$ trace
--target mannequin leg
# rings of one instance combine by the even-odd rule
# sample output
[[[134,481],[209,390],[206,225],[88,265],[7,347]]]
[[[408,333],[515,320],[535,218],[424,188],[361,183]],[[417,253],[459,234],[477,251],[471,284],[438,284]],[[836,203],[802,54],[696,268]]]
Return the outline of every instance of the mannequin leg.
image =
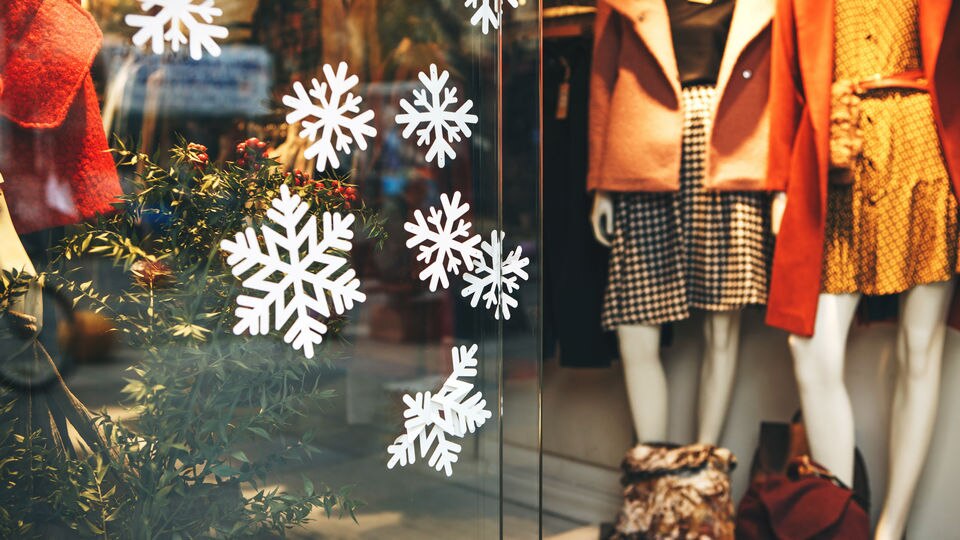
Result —
[[[701,366],[698,411],[698,442],[708,444],[718,444],[727,414],[735,378],[739,350],[741,319],[741,310],[720,313],[708,313],[704,324],[705,344],[704,358]]]
[[[667,383],[660,357],[660,327],[656,325],[631,325],[619,327],[617,331],[620,351],[624,370],[627,392],[638,442],[665,441],[667,434]]]
[[[823,294],[819,297],[814,337],[806,338],[793,335],[788,339],[794,358],[794,368],[800,393],[801,404],[812,457],[848,485],[852,485],[854,462],[854,425],[852,407],[844,382],[845,351],[850,327],[860,298],[859,294],[845,294],[841,295]]]
[[[917,287],[905,294],[898,337],[898,370],[893,400],[890,437],[889,474],[886,498],[876,534],[878,540],[899,540],[903,535],[914,494],[927,456],[936,420],[940,386],[940,377],[946,331],[946,320],[954,286],[951,281]]]

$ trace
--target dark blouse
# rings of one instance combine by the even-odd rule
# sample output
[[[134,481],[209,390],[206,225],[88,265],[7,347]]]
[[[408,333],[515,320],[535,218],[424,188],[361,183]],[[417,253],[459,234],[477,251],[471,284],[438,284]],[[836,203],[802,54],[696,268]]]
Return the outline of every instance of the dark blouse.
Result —
[[[682,85],[705,84],[716,84],[734,10],[735,0],[714,0],[710,4],[701,3],[691,0],[666,0],[670,21],[675,53]]]

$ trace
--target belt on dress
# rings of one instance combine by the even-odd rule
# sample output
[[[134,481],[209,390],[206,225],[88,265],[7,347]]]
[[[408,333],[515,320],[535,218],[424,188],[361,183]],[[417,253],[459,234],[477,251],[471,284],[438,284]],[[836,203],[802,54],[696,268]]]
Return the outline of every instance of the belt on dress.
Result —
[[[928,81],[924,76],[922,70],[917,69],[915,70],[909,70],[896,74],[884,76],[879,74],[875,76],[853,82],[856,93],[861,94],[874,90],[889,89],[905,89],[925,91],[929,91],[929,85]]]

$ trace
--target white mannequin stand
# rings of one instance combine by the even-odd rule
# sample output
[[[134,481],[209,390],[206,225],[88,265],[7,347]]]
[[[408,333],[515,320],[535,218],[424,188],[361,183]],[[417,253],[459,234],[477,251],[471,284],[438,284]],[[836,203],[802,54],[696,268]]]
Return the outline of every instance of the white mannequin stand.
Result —
[[[898,368],[893,401],[889,444],[888,485],[882,513],[875,535],[875,540],[900,540],[904,534],[913,498],[929,449],[936,420],[947,315],[954,288],[953,281],[918,286],[903,295],[900,323],[897,339]],[[789,340],[812,457],[848,485],[852,485],[854,464],[854,420],[849,396],[844,383],[845,352],[849,330],[860,298],[859,294],[820,294],[813,338],[790,335]],[[782,193],[773,200],[774,232],[778,234],[786,199]]]
[[[668,393],[666,377],[660,360],[660,325],[626,325],[617,330],[620,353],[624,369],[627,392],[637,437],[640,442],[666,441],[668,412],[667,397]],[[697,443],[718,444],[727,413],[735,377],[739,345],[741,311],[707,314],[704,329],[706,345],[700,375]],[[596,240],[610,248],[613,229],[614,204],[612,195],[605,192],[597,192],[594,199],[591,220]]]

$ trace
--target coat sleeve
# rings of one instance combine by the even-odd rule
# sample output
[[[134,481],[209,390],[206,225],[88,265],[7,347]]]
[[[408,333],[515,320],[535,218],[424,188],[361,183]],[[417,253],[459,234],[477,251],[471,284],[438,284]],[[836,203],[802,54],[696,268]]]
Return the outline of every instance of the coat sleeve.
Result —
[[[798,62],[793,0],[778,0],[776,13],[773,23],[773,37],[771,59],[771,81],[770,104],[771,117],[770,136],[770,148],[767,179],[767,189],[774,191],[785,191],[789,182],[791,156],[803,106],[802,86]]]
[[[593,57],[591,70],[589,116],[589,145],[587,186],[589,190],[597,190],[602,181],[603,161],[607,143],[610,106],[613,90],[617,80],[621,32],[619,17],[607,2],[600,0],[598,3],[595,24]]]

